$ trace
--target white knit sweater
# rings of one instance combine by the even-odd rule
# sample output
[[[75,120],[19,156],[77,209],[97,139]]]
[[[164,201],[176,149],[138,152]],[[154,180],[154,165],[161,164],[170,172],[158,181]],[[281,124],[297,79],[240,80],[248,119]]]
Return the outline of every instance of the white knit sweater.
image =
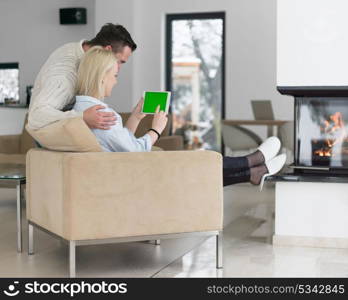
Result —
[[[82,117],[82,112],[75,112],[74,110],[63,112],[62,109],[67,105],[73,102],[75,95],[75,90],[77,78],[77,71],[81,58],[84,53],[82,46],[83,40],[75,43],[69,43],[64,45],[53,52],[42,67],[35,81],[30,105],[29,109],[28,124],[31,129],[38,129],[48,125],[56,121],[67,118],[78,117]]]

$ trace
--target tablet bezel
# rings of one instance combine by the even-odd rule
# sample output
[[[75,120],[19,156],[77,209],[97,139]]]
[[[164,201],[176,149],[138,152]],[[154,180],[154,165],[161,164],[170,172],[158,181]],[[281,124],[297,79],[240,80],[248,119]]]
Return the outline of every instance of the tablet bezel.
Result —
[[[145,114],[154,114],[156,113],[145,112],[143,111],[145,102],[145,95],[147,92],[154,93],[167,93],[166,105],[165,109],[165,113],[167,113],[168,115],[170,100],[171,102],[171,92],[169,91],[144,91],[143,94],[144,101],[142,107],[141,112]]]

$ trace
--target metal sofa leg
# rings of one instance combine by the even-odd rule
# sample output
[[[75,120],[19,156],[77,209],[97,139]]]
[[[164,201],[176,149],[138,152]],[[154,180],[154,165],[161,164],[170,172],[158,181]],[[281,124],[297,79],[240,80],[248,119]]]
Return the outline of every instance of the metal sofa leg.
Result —
[[[223,267],[223,234],[220,230],[218,235],[216,235],[216,268],[218,269],[222,269]]]
[[[74,241],[69,241],[69,274],[70,278],[72,278],[76,277],[76,242]]]
[[[29,223],[28,224],[28,255],[30,255],[34,254],[34,243],[33,236],[34,226]]]
[[[160,239],[157,240],[148,240],[147,242],[151,244],[158,245],[162,244],[160,243]]]

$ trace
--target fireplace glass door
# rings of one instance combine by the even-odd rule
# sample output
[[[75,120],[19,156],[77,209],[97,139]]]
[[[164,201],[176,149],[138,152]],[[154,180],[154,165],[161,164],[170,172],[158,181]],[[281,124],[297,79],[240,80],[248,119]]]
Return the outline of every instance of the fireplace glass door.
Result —
[[[296,130],[295,163],[299,166],[319,167],[340,168],[348,168],[348,98],[328,97],[305,97],[301,98],[296,98]]]

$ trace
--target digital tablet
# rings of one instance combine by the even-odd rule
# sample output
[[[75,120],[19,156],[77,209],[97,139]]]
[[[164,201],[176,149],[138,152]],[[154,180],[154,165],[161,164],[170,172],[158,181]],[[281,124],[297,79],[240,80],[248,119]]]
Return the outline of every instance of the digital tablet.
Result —
[[[142,111],[143,113],[148,114],[154,114],[158,105],[160,106],[160,111],[164,111],[164,112],[168,113],[171,95],[171,92],[163,91],[165,92],[159,91],[145,91],[143,96],[144,100]]]

